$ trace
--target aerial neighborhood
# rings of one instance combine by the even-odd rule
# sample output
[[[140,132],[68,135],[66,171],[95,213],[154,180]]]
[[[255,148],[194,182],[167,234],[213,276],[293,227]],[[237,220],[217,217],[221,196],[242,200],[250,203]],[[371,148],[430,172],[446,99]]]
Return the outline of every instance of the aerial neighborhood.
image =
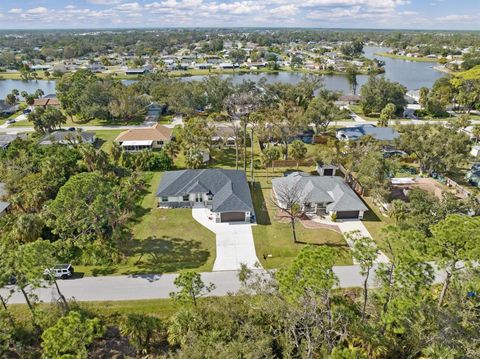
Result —
[[[0,33],[0,349],[0,358],[478,358],[480,353],[478,309],[480,305],[480,38],[475,31],[334,30],[273,28],[203,29],[5,30]],[[120,1],[95,5],[156,11],[179,3],[134,5]]]

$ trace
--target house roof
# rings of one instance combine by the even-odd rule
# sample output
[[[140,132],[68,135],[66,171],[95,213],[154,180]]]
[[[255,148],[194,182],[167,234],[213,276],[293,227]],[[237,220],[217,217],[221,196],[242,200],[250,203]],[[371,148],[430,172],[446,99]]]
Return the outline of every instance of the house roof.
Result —
[[[6,147],[7,146],[16,139],[18,138],[25,139],[27,138],[27,135],[23,134],[0,134],[0,148]]]
[[[272,179],[272,185],[274,190],[280,186],[292,187],[297,186],[302,189],[301,200],[304,202],[327,203],[326,211],[367,211],[368,209],[358,196],[355,193],[340,177],[322,176],[312,176],[306,173],[300,172],[295,172],[285,177]]]
[[[382,141],[392,141],[399,137],[399,133],[395,129],[388,127],[378,127],[368,124],[351,127],[337,129],[337,133],[340,132],[344,134],[351,140],[356,140],[364,136],[369,135],[377,140]]]
[[[115,142],[134,141],[169,141],[172,136],[172,129],[159,124],[156,124],[151,127],[145,128],[131,129],[123,132],[119,134],[115,140]]]
[[[250,192],[244,171],[217,169],[205,169],[193,170],[189,170],[171,171],[165,173],[160,183],[156,194],[158,197],[167,196],[172,196],[179,197],[191,193],[206,193],[210,192],[213,194],[212,207],[212,212],[241,212],[248,211],[253,212],[253,207]]]
[[[60,106],[60,103],[58,99],[56,98],[39,98],[34,100],[34,106]]]
[[[10,203],[3,201],[2,200],[3,197],[6,196],[6,192],[5,185],[4,183],[0,183],[0,213],[4,212],[10,205]]]
[[[44,145],[48,145],[54,143],[61,143],[66,144],[70,143],[87,142],[92,142],[96,134],[91,132],[75,131],[55,131],[44,136],[39,144]]]
[[[8,104],[7,103],[5,100],[0,100],[0,111],[7,112],[14,112],[18,106],[17,104],[12,105]]]

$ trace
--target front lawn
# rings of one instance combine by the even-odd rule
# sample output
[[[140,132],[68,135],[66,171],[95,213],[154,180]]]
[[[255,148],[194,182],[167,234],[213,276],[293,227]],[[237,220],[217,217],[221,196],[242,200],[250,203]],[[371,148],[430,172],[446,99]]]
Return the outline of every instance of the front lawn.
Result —
[[[308,244],[317,245],[324,245],[334,249],[337,256],[336,265],[352,265],[352,260],[349,248],[342,235],[334,231],[327,229],[306,229],[301,223],[297,223],[297,240],[301,243],[294,243],[292,238],[291,225],[288,223],[281,223],[276,220],[275,215],[276,210],[271,202],[270,197],[271,190],[257,187],[252,190],[252,195],[258,224],[252,227],[257,255],[263,267],[267,269],[278,268],[287,265],[293,261],[303,247]]]
[[[124,261],[116,265],[107,267],[95,266],[77,266],[77,271],[82,272],[86,275],[106,275],[168,273],[191,269],[202,271],[211,271],[216,254],[215,235],[192,218],[191,209],[160,209],[156,208],[155,192],[161,177],[162,173],[156,172],[146,174],[149,184],[148,192],[139,206],[135,214],[135,222],[132,228],[131,237],[124,245],[124,251],[127,257]]]
[[[383,240],[384,236],[381,231],[389,225],[394,225],[395,223],[394,219],[383,215],[378,208],[373,202],[373,199],[370,197],[363,197],[364,201],[369,208],[369,211],[365,212],[363,220],[363,223],[378,246],[380,250],[384,251],[388,248]]]

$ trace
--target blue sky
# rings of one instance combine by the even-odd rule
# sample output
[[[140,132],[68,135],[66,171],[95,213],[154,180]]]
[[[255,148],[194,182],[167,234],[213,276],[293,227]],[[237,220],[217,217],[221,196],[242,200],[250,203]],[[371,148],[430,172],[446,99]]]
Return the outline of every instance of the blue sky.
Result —
[[[136,0],[0,0],[0,29],[28,28],[32,29],[55,28],[108,28],[131,27],[237,27],[241,26],[256,27],[311,27],[437,29],[480,30],[480,0]]]

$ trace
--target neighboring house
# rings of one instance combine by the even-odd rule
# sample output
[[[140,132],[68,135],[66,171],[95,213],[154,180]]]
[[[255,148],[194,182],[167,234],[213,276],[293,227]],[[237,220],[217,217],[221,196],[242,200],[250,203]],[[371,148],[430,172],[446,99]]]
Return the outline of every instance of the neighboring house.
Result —
[[[3,200],[6,195],[5,185],[4,183],[0,183],[0,217],[4,215],[9,209],[10,207],[10,203],[8,202],[3,201]]]
[[[146,108],[147,112],[146,119],[148,121],[156,121],[165,110],[166,109],[166,105],[161,105],[157,103],[150,103]]]
[[[337,166],[330,164],[326,164],[321,161],[318,161],[316,167],[317,173],[321,176],[335,176],[335,173],[338,168]]]
[[[471,168],[467,173],[466,176],[465,176],[469,183],[473,185],[473,186],[480,187],[480,163],[474,163]]]
[[[336,102],[336,104],[342,106],[349,105],[353,105],[359,103],[361,100],[361,96],[357,95],[349,94],[345,95],[342,95]]]
[[[158,203],[159,207],[176,208],[194,207],[199,206],[208,208],[212,213],[214,222],[249,222],[253,216],[254,211],[249,188],[244,171],[219,169],[200,169],[198,170],[185,170],[165,172],[163,176],[157,191]]]
[[[287,176],[273,179],[272,182],[272,194],[275,200],[280,201],[275,194],[283,188],[301,191],[300,196],[302,211],[306,214],[314,214],[322,216],[329,215],[329,216],[336,215],[336,219],[362,219],[364,214],[368,209],[362,201],[350,187],[340,177],[332,176],[312,176],[306,173],[300,172],[294,172]],[[279,203],[279,207],[285,207],[285,204]]]
[[[46,97],[42,97],[44,98],[39,98],[34,100],[33,106],[34,108],[41,107],[45,108],[50,107],[55,107],[59,108],[60,107],[60,103],[58,99],[56,98]]]
[[[336,129],[336,138],[343,141],[355,141],[365,136],[370,136],[379,141],[392,142],[400,136],[398,132],[394,129],[389,127],[377,127],[373,125],[368,124],[351,127]]]
[[[39,143],[41,145],[61,144],[68,145],[75,145],[81,143],[88,143],[92,144],[96,141],[95,133],[79,131],[71,131],[59,130],[61,131],[56,131],[48,134],[43,137]]]
[[[236,137],[235,132],[233,128],[229,126],[218,126],[215,128],[215,132],[212,138],[212,142],[217,145],[220,146],[220,145],[226,147],[235,147],[236,143]]]
[[[133,69],[128,69],[125,71],[126,75],[140,75],[148,73],[150,71],[146,68],[137,68]]]
[[[139,151],[147,149],[161,149],[165,143],[171,142],[172,136],[172,129],[159,124],[154,125],[146,128],[130,129],[119,134],[115,141],[118,144],[126,151]]]
[[[9,145],[18,138],[25,139],[27,138],[27,135],[23,134],[0,134],[0,149],[4,150],[8,148]]]
[[[9,116],[13,114],[18,111],[19,107],[18,103],[13,105],[7,104],[5,100],[0,100],[0,115]]]

